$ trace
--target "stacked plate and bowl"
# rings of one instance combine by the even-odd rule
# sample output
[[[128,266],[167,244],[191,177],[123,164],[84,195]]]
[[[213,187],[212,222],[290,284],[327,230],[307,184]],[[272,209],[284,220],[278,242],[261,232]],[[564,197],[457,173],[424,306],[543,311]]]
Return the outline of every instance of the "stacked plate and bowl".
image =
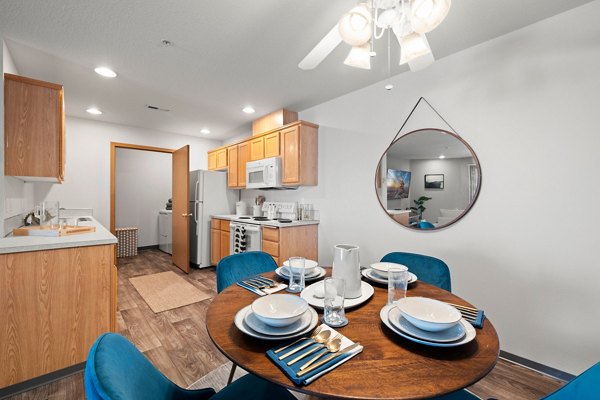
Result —
[[[316,311],[303,299],[297,296],[288,294],[271,294],[257,299],[251,304],[243,308],[236,314],[234,322],[239,330],[248,335],[256,338],[268,340],[275,340],[288,339],[311,332],[316,326],[318,322],[318,316]]]
[[[306,258],[304,271],[305,275],[305,282],[313,281],[324,277],[326,273],[324,268],[320,267],[316,261],[307,259]],[[285,260],[282,267],[277,268],[275,272],[281,277],[289,281],[290,272],[289,267],[289,260]]]
[[[421,297],[406,297],[393,304],[383,307],[379,316],[386,326],[399,335],[414,342],[437,347],[455,347],[469,342],[475,338],[475,330],[471,324],[461,317],[461,313],[453,306],[437,300]]]
[[[370,268],[366,268],[361,271],[361,273],[363,276],[371,281],[385,285],[387,285],[388,281],[388,271],[390,268],[399,267],[399,266],[404,267],[403,265],[395,263],[387,262],[378,262],[370,265]],[[408,270],[410,278],[409,278],[408,284],[415,282],[418,278],[416,275]]]

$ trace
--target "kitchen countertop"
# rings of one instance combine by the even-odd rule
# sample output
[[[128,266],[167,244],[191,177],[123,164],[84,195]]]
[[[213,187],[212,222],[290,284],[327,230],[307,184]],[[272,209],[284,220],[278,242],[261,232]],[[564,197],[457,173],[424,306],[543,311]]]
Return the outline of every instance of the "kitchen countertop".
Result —
[[[257,225],[263,225],[279,227],[281,228],[292,227],[307,225],[312,225],[319,224],[320,221],[316,220],[295,220],[290,223],[283,223],[276,221],[272,220],[262,221],[258,221],[251,219],[241,219],[236,215],[213,215],[212,218],[228,220],[243,223],[247,223]]]
[[[93,217],[85,217],[91,219],[91,221],[80,221],[78,226],[92,226],[96,227],[96,231],[92,233],[77,234],[68,236],[54,237],[24,236],[12,236],[0,239],[0,254],[16,253],[23,252],[46,250],[67,248],[99,245],[116,244],[118,239],[113,235]]]

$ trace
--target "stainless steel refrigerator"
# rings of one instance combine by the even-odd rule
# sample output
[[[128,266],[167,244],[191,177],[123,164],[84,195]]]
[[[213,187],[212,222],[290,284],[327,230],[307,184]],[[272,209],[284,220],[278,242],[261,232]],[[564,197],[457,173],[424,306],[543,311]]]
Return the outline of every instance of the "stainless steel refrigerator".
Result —
[[[190,262],[200,268],[210,266],[210,232],[211,216],[216,215],[233,214],[235,209],[235,205],[240,193],[236,190],[231,190],[227,188],[227,176],[225,172],[198,170],[190,171],[189,198],[190,200],[189,209],[192,216],[190,219]]]

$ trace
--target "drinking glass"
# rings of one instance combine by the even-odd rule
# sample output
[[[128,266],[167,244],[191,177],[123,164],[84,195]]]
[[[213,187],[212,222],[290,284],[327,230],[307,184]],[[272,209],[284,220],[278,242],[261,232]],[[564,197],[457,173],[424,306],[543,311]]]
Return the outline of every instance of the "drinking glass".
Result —
[[[349,322],[345,316],[344,306],[345,284],[345,280],[337,278],[326,278],[324,281],[324,311],[323,322],[328,325],[334,327],[338,327],[346,325]]]
[[[289,281],[287,290],[288,292],[297,293],[302,291],[305,287],[305,258],[301,257],[290,257],[288,270],[289,270]]]
[[[407,286],[410,278],[410,275],[407,269],[404,265],[403,267],[395,267],[389,268],[388,273],[388,304],[392,304],[397,302],[399,300],[406,297]]]

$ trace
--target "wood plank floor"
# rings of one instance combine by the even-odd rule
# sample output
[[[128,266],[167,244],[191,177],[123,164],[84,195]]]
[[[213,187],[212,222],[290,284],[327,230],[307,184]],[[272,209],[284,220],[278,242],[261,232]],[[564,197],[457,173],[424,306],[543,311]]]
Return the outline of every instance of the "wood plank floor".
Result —
[[[168,271],[173,271],[182,276],[194,285],[216,295],[216,277],[214,269],[192,269],[188,276],[172,265],[170,256],[157,250],[145,250],[135,257],[118,259],[118,298],[117,331],[132,341],[170,380],[185,388],[207,373],[225,363],[227,359],[218,351],[209,338],[205,325],[206,311],[211,299],[155,315],[128,280],[131,277]],[[469,388],[472,392],[485,399],[492,397],[499,399],[524,400],[538,399],[560,387],[563,382],[502,359],[492,372],[478,383]],[[83,374],[79,373],[9,398],[11,400],[40,399],[84,399]]]

